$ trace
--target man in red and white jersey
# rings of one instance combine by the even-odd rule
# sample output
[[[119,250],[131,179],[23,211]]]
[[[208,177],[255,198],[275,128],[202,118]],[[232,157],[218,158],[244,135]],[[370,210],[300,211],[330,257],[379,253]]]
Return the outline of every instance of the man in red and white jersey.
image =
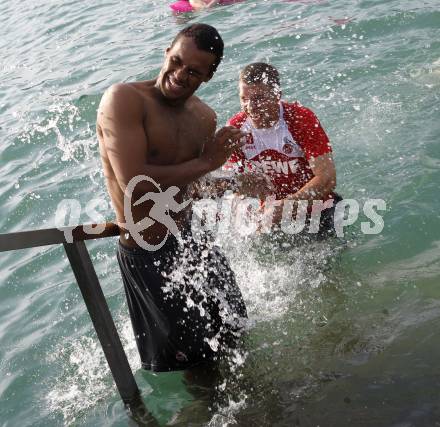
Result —
[[[319,121],[313,112],[297,102],[288,103],[281,100],[279,72],[272,66],[264,63],[254,63],[245,67],[240,74],[239,88],[242,111],[231,118],[228,123],[248,134],[246,144],[234,152],[223,169],[236,171],[240,177],[242,191],[246,186],[248,194],[261,195],[262,191],[255,182],[263,173],[271,182],[277,200],[308,200],[310,207],[315,200],[327,201],[333,199],[334,203],[341,199],[334,191],[336,184],[336,173],[332,155],[332,149],[328,138]],[[333,222],[334,207],[323,210],[321,217],[321,228],[332,228]],[[282,206],[275,215],[275,221],[279,222],[281,218]]]

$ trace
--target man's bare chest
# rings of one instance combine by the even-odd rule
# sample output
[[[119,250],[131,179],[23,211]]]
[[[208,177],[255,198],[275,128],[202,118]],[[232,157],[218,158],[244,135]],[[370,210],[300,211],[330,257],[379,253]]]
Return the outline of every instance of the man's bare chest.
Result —
[[[204,144],[209,136],[207,132],[207,126],[203,122],[203,117],[198,117],[194,114],[187,114],[173,115],[166,111],[159,111],[155,114],[151,114],[144,119],[144,128],[147,139],[147,158],[149,162],[160,164],[177,164],[198,157],[201,153]]]

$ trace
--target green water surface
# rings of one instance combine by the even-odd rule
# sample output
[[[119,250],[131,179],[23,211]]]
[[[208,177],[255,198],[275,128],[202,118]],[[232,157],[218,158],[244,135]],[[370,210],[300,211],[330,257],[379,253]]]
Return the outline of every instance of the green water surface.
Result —
[[[221,124],[239,109],[236,77],[240,68],[252,61],[269,61],[281,70],[284,100],[298,100],[315,111],[331,139],[338,173],[338,192],[361,203],[370,198],[385,200],[384,229],[379,235],[363,235],[357,222],[345,239],[285,250],[269,242],[262,252],[253,250],[247,240],[222,242],[247,302],[251,323],[243,357],[235,360],[234,369],[215,384],[188,385],[181,372],[156,375],[141,371],[115,256],[116,238],[87,244],[146,404],[162,425],[257,426],[440,426],[440,218],[439,214],[440,152],[440,8],[436,0],[399,1],[250,1],[176,19],[165,1],[29,1],[6,0],[0,3],[0,210],[1,233],[53,227],[58,204],[64,199],[78,199],[83,207],[93,198],[104,198],[108,203],[94,129],[97,107],[104,90],[113,83],[153,78],[158,73],[167,44],[187,22],[205,22],[216,26],[226,42],[225,58],[213,80],[199,90],[200,97],[217,111]],[[124,411],[63,249],[57,246],[2,253],[0,257],[0,424],[6,426],[124,426],[132,423]],[[111,221],[114,215],[109,204],[102,216]],[[84,210],[79,221],[90,220]]]

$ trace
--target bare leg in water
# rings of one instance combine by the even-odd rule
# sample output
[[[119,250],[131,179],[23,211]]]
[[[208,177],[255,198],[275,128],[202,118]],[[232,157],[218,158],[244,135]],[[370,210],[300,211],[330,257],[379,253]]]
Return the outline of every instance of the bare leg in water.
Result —
[[[184,371],[183,378],[183,382],[186,386],[186,390],[193,396],[193,401],[180,410],[167,425],[187,427],[194,426],[199,426],[209,422],[213,415],[213,408],[215,405],[217,393],[217,388],[220,383],[222,378],[218,364],[210,363],[208,364],[203,364],[193,368]]]

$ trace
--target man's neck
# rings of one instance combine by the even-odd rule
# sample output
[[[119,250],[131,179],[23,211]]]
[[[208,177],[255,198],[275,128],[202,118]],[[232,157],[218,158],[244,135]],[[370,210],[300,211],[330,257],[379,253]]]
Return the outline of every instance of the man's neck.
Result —
[[[179,109],[184,107],[189,98],[183,98],[171,99],[166,97],[163,93],[160,86],[158,77],[156,79],[154,85],[154,87],[156,94],[158,100],[162,103],[170,107],[174,108]]]
[[[278,111],[277,115],[260,122],[256,123],[249,116],[252,126],[257,129],[267,129],[271,128],[277,124],[279,122],[280,118],[280,114]]]

